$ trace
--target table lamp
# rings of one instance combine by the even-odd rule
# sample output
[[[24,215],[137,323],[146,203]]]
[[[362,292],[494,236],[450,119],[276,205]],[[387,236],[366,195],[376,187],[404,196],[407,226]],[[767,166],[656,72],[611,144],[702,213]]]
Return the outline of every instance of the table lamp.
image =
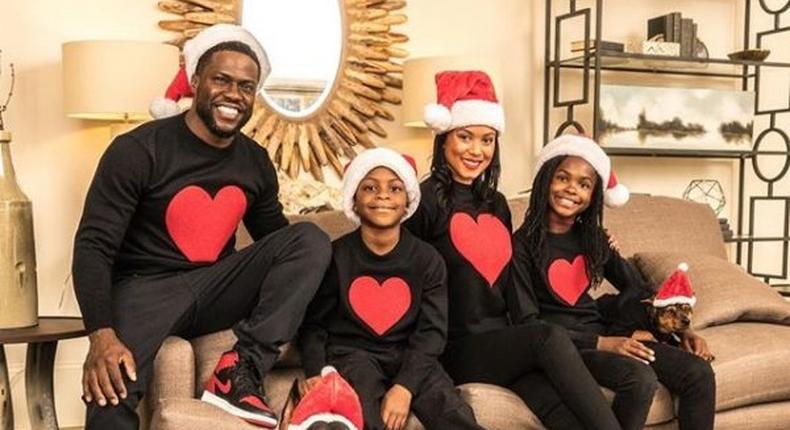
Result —
[[[179,51],[177,47],[157,42],[133,41],[75,41],[62,44],[64,100],[64,109],[67,116],[73,118],[122,122],[111,127],[113,136],[124,129],[128,129],[131,123],[149,120],[148,107],[151,101],[158,96],[162,96],[178,69],[179,61]]]

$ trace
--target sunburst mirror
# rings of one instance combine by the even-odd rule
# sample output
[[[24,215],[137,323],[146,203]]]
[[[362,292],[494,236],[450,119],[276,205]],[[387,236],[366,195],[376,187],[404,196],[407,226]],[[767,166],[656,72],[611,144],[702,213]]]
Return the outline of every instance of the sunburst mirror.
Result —
[[[405,23],[408,17],[400,11],[407,4],[404,0],[246,0],[165,0],[158,3],[158,8],[181,17],[158,22],[160,27],[179,34],[171,43],[180,46],[204,28],[217,23],[241,23],[256,35],[267,50],[273,70],[256,102],[254,112],[243,131],[266,148],[275,165],[294,179],[301,171],[310,172],[318,181],[324,181],[324,167],[329,166],[341,177],[343,169],[342,158],[352,159],[360,149],[375,146],[373,135],[386,139],[387,134],[379,123],[395,119],[386,105],[401,103],[402,71],[401,59],[407,57],[408,51],[398,46],[408,41],[407,36],[393,31],[393,27]]]

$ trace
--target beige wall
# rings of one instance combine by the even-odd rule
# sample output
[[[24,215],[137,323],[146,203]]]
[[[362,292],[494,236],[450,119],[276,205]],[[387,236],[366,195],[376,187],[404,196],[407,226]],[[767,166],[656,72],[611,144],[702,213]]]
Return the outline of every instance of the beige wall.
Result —
[[[163,15],[156,8],[156,0],[72,0],[66,3],[44,0],[5,1],[0,12],[0,44],[4,60],[17,64],[17,90],[6,118],[9,129],[14,132],[13,153],[20,183],[34,204],[41,314],[79,315],[68,277],[71,258],[71,244],[85,193],[97,161],[107,142],[109,130],[105,124],[66,119],[62,112],[62,86],[60,72],[60,44],[66,41],[85,39],[117,39],[164,40],[170,37],[154,25]],[[542,136],[542,110],[543,2],[519,0],[410,0],[407,12],[410,21],[401,29],[411,37],[408,47],[414,56],[443,55],[489,55],[500,60],[504,73],[500,97],[505,105],[508,127],[502,147],[504,173],[501,189],[509,196],[530,186],[531,163]],[[606,0],[605,38],[630,39],[642,34],[646,18],[675,9],[700,20],[700,34],[716,57],[735,49],[741,36],[731,30],[739,27],[740,13],[730,1],[714,0],[689,2],[657,0],[636,2],[623,0]],[[734,182],[732,163],[719,161],[691,160],[615,159],[620,178],[634,191],[679,196],[691,178],[716,176],[728,190]],[[57,409],[62,426],[80,425],[84,412],[79,400],[81,364],[88,344],[84,339],[64,342],[57,357],[56,388]],[[416,155],[422,172],[426,172],[432,139],[428,131],[401,127],[397,122],[385,125],[390,137],[386,144]],[[8,347],[17,428],[27,428],[26,409],[22,398],[24,346]],[[0,79],[0,90],[6,88],[5,79]],[[790,189],[786,183],[780,185],[786,194]],[[680,79],[671,84],[686,85]]]

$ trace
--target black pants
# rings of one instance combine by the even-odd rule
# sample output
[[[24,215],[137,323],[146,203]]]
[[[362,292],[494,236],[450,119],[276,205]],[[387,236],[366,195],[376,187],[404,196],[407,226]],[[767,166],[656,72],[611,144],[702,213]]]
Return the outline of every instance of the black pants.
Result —
[[[394,349],[383,353],[375,353],[355,348],[340,346],[333,346],[328,349],[329,361],[348,382],[353,386],[361,401],[365,426],[365,430],[383,430],[385,426],[381,414],[381,402],[388,389],[392,386],[391,380],[398,374],[402,361],[402,352]],[[435,369],[429,372],[421,385],[420,391],[412,395],[411,409],[427,430],[484,430],[476,422],[472,409],[460,396],[452,381],[436,360]]]
[[[278,357],[279,346],[293,337],[303,317],[306,308],[318,287],[330,260],[331,248],[328,237],[314,224],[302,223],[283,228],[212,265],[173,275],[163,276],[134,277],[112,287],[113,327],[121,341],[131,350],[137,365],[137,382],[125,379],[128,395],[119,405],[100,407],[94,402],[87,406],[86,430],[114,430],[137,429],[139,421],[135,410],[151,380],[155,355],[167,336],[176,335],[191,338],[232,327],[239,340],[234,349],[253,361],[262,376],[269,371]]]
[[[716,383],[713,371],[709,363],[700,358],[673,346],[646,341],[645,345],[654,350],[656,359],[649,366],[635,359],[609,352],[593,350],[582,350],[581,355],[593,375],[600,384],[615,391],[615,397],[612,408],[624,430],[643,429],[659,381],[666,386],[669,391],[679,396],[678,421],[680,430],[712,430],[714,421]]]
[[[544,322],[535,322],[477,334],[471,334],[449,344],[441,360],[456,384],[479,382],[497,385],[511,389],[525,402],[548,429],[587,429],[603,430],[620,428],[599,387],[591,375],[564,329]]]

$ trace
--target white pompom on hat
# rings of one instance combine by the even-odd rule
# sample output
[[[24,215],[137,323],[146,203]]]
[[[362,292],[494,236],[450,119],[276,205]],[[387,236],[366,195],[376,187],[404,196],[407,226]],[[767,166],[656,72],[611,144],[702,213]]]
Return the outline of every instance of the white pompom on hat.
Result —
[[[415,163],[412,158],[387,148],[372,148],[359,153],[346,167],[343,180],[342,191],[342,204],[345,215],[356,224],[360,224],[361,220],[354,210],[354,198],[360,183],[368,173],[378,167],[385,167],[391,170],[403,181],[408,197],[407,210],[401,222],[412,216],[418,207],[420,199],[420,188]]]
[[[260,69],[260,75],[257,90],[261,89],[271,70],[270,64],[265,50],[254,36],[241,26],[230,24],[217,24],[203,30],[193,38],[185,42],[182,52],[184,63],[173,81],[170,85],[164,98],[160,97],[154,100],[149,106],[149,111],[154,118],[161,118],[176,115],[181,112],[176,102],[183,97],[191,97],[191,87],[190,83],[195,73],[200,58],[209,50],[220,43],[229,42],[239,42],[248,46],[256,56]],[[175,87],[179,91],[170,91]]]
[[[536,176],[547,161],[559,156],[574,156],[582,158],[589,163],[598,174],[604,185],[604,203],[610,207],[621,207],[631,198],[627,187],[619,183],[611,167],[611,162],[608,156],[598,144],[588,137],[581,135],[566,134],[558,137],[542,148],[539,154],[534,171]]]
[[[435,132],[440,134],[459,127],[475,125],[481,125],[488,126],[494,129],[500,134],[504,133],[505,121],[504,112],[501,105],[497,100],[492,81],[486,73],[481,71],[444,71],[436,74],[435,79],[437,90],[437,102],[424,106],[424,120]]]

